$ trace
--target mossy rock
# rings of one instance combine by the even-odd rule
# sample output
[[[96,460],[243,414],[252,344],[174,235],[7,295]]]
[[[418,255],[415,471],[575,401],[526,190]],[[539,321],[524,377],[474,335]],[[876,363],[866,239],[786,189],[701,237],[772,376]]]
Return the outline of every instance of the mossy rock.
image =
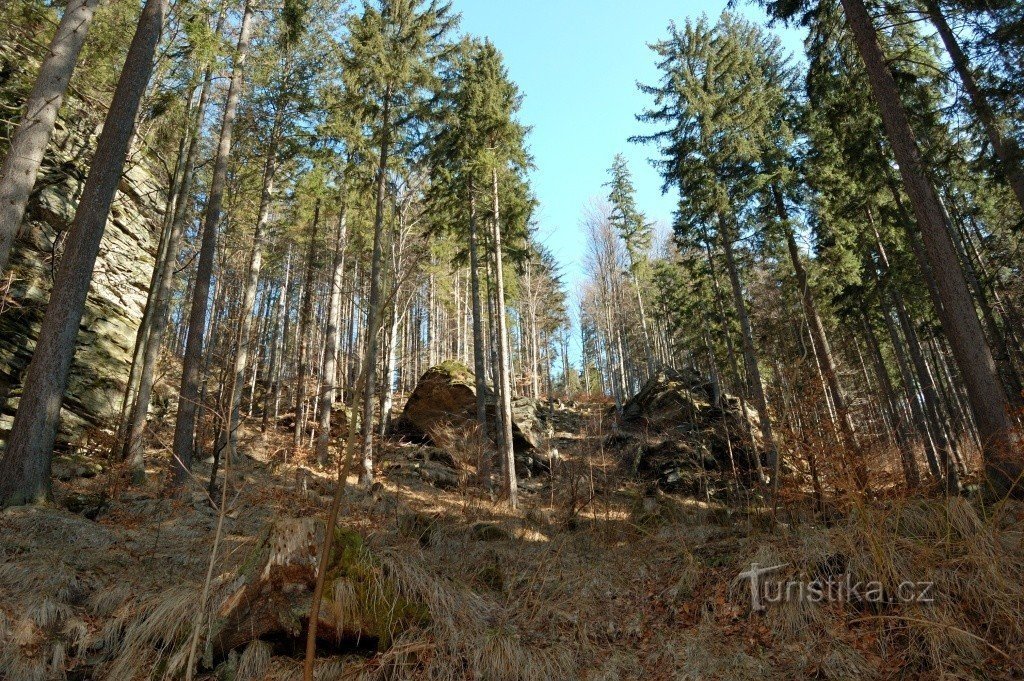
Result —
[[[477,522],[471,526],[469,534],[472,538],[481,541],[509,541],[513,538],[510,532],[502,526],[495,523],[485,522]]]
[[[425,625],[429,620],[429,610],[425,605],[413,602],[399,594],[399,588],[387,574],[386,570],[365,546],[362,537],[354,531],[337,527],[328,569],[324,598],[325,606],[357,617],[356,626],[359,636],[368,635],[377,639],[377,647],[380,652],[389,648],[396,634],[411,627]],[[346,632],[336,632],[344,637]]]
[[[392,426],[391,433],[424,443],[429,442],[439,447],[453,451],[463,451],[474,440],[477,427],[477,393],[474,374],[468,367],[454,360],[449,360],[425,370],[407,401],[400,416]],[[548,430],[544,420],[544,411],[536,400],[520,398],[513,402],[513,437],[515,450],[520,453],[536,449],[540,445],[542,431]],[[496,400],[493,392],[487,387],[484,401],[490,419],[495,417]]]

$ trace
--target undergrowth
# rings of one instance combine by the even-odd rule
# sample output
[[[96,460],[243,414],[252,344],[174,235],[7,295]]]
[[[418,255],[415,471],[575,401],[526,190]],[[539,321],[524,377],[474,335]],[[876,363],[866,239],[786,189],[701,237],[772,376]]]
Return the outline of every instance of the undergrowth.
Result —
[[[323,611],[340,639],[320,642],[319,679],[713,679],[927,679],[1020,678],[1024,639],[1024,545],[1020,528],[1024,510],[1016,501],[990,506],[965,497],[900,497],[835,503],[826,517],[792,500],[775,512],[756,503],[730,506],[655,492],[624,477],[605,455],[580,456],[593,443],[582,439],[548,475],[543,487],[524,495],[524,508],[514,515],[469,485],[445,492],[413,476],[388,478],[375,490],[353,490],[345,499],[341,524],[347,544]],[[292,630],[215,653],[214,634],[232,596],[275,566],[304,565],[302,541],[278,541],[278,563],[256,549],[276,536],[315,536],[327,497],[296,486],[281,467],[310,466],[319,481],[310,488],[330,490],[329,475],[303,460],[283,464],[242,461],[207,612],[196,612],[216,513],[197,491],[192,505],[147,494],[115,498],[97,523],[55,507],[11,509],[0,515],[0,678],[34,681],[48,679],[181,679],[194,627],[200,627],[199,678],[301,679],[302,609],[295,610]],[[753,563],[779,567],[769,579],[805,584],[826,580],[879,583],[877,599],[780,599],[754,611],[748,581],[737,577]],[[928,602],[900,598],[901,583],[931,583]],[[373,632],[376,646],[356,639]]]

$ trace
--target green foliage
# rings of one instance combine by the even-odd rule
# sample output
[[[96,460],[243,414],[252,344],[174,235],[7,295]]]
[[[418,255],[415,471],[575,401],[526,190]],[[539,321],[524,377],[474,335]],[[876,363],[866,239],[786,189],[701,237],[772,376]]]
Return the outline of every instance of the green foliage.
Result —
[[[651,245],[652,227],[635,205],[635,191],[628,166],[624,156],[617,154],[609,171],[611,179],[604,185],[609,188],[608,200],[611,206],[610,220],[624,242],[629,256],[630,268],[633,275],[638,276],[643,269],[647,258],[647,253]]]

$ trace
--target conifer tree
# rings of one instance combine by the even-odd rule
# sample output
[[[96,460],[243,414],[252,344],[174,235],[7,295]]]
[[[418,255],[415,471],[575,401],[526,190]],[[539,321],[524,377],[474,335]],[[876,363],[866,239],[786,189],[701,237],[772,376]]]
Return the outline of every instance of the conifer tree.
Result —
[[[370,286],[363,359],[364,391],[361,400],[363,439],[360,478],[365,485],[373,482],[374,396],[376,390],[380,332],[383,316],[382,261],[386,224],[388,176],[392,156],[398,149],[411,154],[419,145],[417,134],[421,125],[430,115],[428,97],[438,83],[438,65],[449,49],[445,37],[457,24],[457,16],[452,15],[448,4],[433,0],[427,4],[416,0],[366,0],[361,13],[348,21],[349,32],[342,60],[346,96],[342,103],[357,120],[364,121],[368,146],[375,150],[373,243],[370,267]]]
[[[667,188],[677,186],[681,196],[675,232],[682,238],[708,233],[707,246],[712,247],[711,239],[722,249],[732,292],[733,303],[740,323],[744,362],[749,389],[760,416],[760,426],[768,454],[768,465],[777,472],[778,455],[742,283],[737,243],[743,239],[743,220],[751,210],[763,171],[761,164],[771,134],[772,110],[763,97],[766,74],[758,65],[766,41],[754,26],[727,13],[712,27],[704,19],[687,23],[682,30],[670,24],[669,38],[651,46],[659,58],[658,66],[663,75],[660,85],[640,87],[654,98],[654,107],[637,117],[642,121],[663,126],[657,133],[632,138],[637,141],[658,143],[662,157],[658,162]]]
[[[636,208],[635,193],[629,169],[624,156],[617,154],[609,171],[611,178],[606,185],[609,189],[608,199],[611,206],[610,220],[624,242],[629,260],[629,270],[632,286],[636,296],[643,337],[644,350],[648,375],[654,373],[654,355],[641,288],[641,278],[646,268],[648,253],[651,243],[651,226],[644,215]]]

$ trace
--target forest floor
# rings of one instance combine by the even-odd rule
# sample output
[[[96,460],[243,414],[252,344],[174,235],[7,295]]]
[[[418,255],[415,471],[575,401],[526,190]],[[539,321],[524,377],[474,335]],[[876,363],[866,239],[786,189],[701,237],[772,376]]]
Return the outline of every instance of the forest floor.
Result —
[[[1024,509],[1012,502],[989,508],[964,498],[837,502],[826,524],[796,501],[781,504],[777,513],[755,502],[724,504],[658,493],[626,475],[602,442],[599,405],[584,405],[563,414],[558,462],[548,474],[521,481],[519,511],[512,512],[478,485],[463,480],[442,490],[420,472],[428,447],[386,440],[378,455],[379,483],[366,490],[350,479],[338,522],[346,532],[357,532],[376,569],[388,575],[402,604],[415,603],[423,617],[389,619],[389,634],[371,641],[350,638],[320,648],[317,678],[632,679],[732,679],[1023,678],[1024,626]],[[56,482],[54,505],[11,509],[0,514],[0,679],[179,678],[197,625],[199,679],[301,679],[303,627],[216,655],[208,643],[212,620],[199,615],[224,607],[219,589],[237,579],[266,529],[294,519],[325,518],[334,486],[334,468],[320,469],[304,455],[286,461],[290,436],[282,432],[265,439],[256,432],[243,437],[231,469],[231,483],[206,611],[201,600],[220,512],[204,490],[209,464],[198,465],[188,493],[171,499],[160,492],[166,454],[150,451],[151,481],[144,489],[127,487],[115,467],[94,476],[87,470],[73,470]],[[878,597],[788,597],[753,608],[750,581],[738,576],[754,564],[779,567],[763,580],[880,582]],[[381,603],[355,600],[349,620],[379,623]]]

